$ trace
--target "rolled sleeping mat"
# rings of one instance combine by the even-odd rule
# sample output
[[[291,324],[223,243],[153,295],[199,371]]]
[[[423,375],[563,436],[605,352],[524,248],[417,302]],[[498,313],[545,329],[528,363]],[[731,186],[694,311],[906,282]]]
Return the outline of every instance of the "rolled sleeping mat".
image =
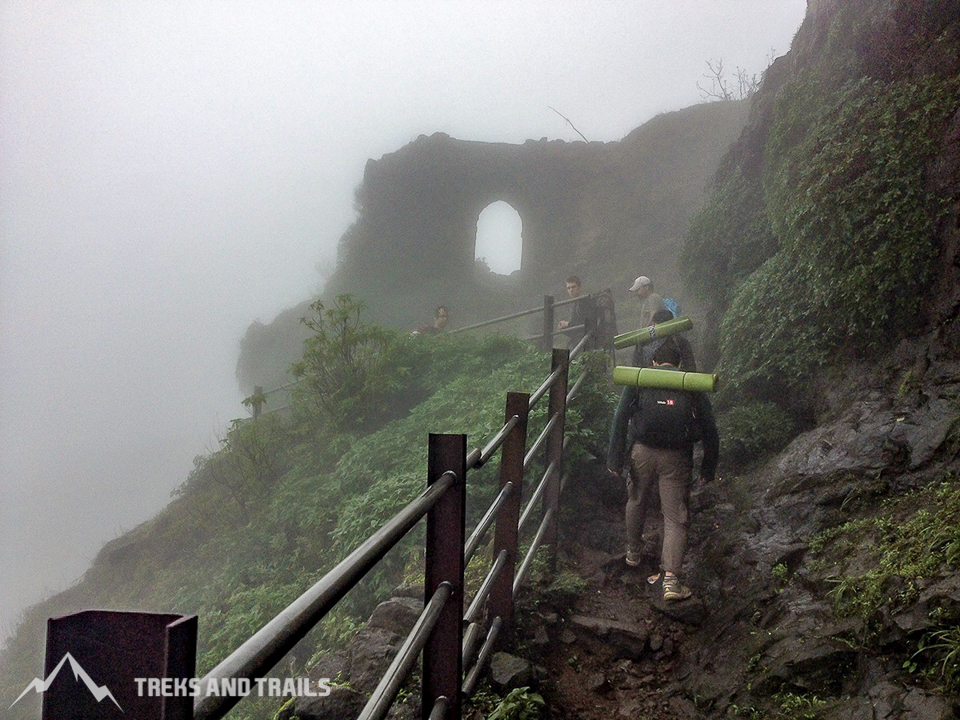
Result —
[[[617,349],[646,344],[656,339],[666,337],[686,331],[692,328],[693,324],[691,318],[687,316],[677,318],[644,328],[617,335],[614,339],[614,347]]]
[[[616,366],[613,371],[613,380],[615,384],[632,386],[693,391],[714,392],[719,384],[719,379],[717,374],[689,372],[682,372],[677,370],[657,368],[641,368],[626,366]]]

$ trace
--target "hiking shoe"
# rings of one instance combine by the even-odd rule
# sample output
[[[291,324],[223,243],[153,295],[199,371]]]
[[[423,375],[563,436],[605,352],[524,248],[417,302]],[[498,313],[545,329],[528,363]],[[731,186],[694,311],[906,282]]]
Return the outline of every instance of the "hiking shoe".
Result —
[[[692,596],[691,590],[681,584],[678,577],[674,575],[666,576],[663,577],[663,597],[664,601],[679,601],[684,600]]]
[[[637,552],[628,550],[626,553],[625,561],[628,566],[635,567],[640,564],[641,556],[640,552]]]

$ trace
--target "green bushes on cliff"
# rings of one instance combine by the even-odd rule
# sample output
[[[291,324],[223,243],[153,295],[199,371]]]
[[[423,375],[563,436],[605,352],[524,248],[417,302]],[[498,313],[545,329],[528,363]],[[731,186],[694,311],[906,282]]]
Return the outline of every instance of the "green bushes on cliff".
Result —
[[[684,250],[688,276],[702,295],[727,308],[720,329],[720,371],[733,390],[796,389],[830,359],[869,356],[919,328],[921,307],[933,277],[937,246],[934,231],[945,206],[925,182],[925,169],[939,148],[945,124],[960,107],[958,82],[934,77],[893,82],[859,79],[824,97],[824,86],[814,77],[801,77],[780,89],[764,151],[764,170],[746,178],[738,165],[718,182],[717,192],[693,224]]]

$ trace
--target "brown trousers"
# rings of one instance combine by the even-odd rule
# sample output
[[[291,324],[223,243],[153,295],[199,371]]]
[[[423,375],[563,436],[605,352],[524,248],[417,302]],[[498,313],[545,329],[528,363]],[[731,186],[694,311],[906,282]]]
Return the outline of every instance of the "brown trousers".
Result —
[[[658,487],[664,524],[663,543],[661,561],[663,570],[679,574],[685,552],[689,522],[689,498],[692,481],[692,453],[688,450],[654,449],[638,443],[633,446],[631,454],[631,474],[627,481],[628,497],[625,514],[628,551],[639,552],[642,546],[642,536],[646,514],[654,489]]]

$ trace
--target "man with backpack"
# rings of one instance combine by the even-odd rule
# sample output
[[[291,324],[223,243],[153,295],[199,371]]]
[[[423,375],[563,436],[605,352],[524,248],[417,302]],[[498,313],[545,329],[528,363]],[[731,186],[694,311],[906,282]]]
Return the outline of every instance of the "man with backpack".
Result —
[[[646,507],[655,489],[659,491],[664,527],[661,557],[663,601],[685,600],[692,592],[680,582],[679,575],[685,551],[689,518],[689,496],[691,488],[694,443],[703,441],[704,451],[698,482],[705,483],[714,480],[718,460],[719,438],[710,400],[705,393],[627,386],[623,391],[612,423],[607,463],[610,472],[622,478],[624,466],[630,464],[627,485],[628,497],[625,514],[627,543],[626,563],[631,566],[639,566]],[[675,342],[665,342],[653,355],[653,366],[664,369],[677,369],[682,357]],[[627,448],[627,426],[632,418],[635,436],[632,448]],[[653,575],[648,581],[655,583],[661,575]],[[629,463],[625,457],[629,449]]]
[[[638,276],[629,289],[629,292],[634,294],[641,303],[640,310],[640,322],[639,327],[647,327],[653,324],[652,320],[653,316],[657,311],[666,309],[662,296],[654,291],[653,283],[649,277],[643,276]]]

